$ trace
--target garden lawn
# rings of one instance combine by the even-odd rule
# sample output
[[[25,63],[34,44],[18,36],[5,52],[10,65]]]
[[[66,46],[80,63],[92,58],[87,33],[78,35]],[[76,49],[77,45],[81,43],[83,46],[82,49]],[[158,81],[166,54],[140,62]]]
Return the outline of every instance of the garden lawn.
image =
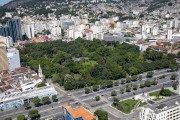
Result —
[[[119,102],[116,108],[121,111],[127,114],[131,112],[131,111],[134,107],[138,101],[139,100],[128,99],[120,102]]]
[[[159,98],[154,98],[153,101],[158,101],[163,99],[165,98],[159,97],[161,98],[157,97]]]
[[[149,93],[150,96],[154,96],[159,97],[160,95],[160,90],[157,91]]]
[[[168,97],[173,95],[177,95],[176,94],[168,89],[163,89],[153,92],[149,93],[150,96],[157,96],[155,97],[163,96]]]

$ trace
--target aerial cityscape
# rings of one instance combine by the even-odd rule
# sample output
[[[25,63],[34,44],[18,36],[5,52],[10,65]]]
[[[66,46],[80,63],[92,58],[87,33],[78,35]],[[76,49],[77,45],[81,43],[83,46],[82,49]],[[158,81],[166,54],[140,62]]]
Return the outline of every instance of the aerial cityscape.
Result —
[[[0,1],[0,120],[180,120],[180,20],[180,0],[4,0]]]

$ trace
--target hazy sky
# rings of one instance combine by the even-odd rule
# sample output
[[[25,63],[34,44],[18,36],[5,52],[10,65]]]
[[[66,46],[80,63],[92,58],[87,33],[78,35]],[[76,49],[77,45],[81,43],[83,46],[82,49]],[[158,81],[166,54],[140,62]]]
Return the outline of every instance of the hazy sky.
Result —
[[[12,0],[0,0],[0,5],[3,5],[9,2],[10,1]]]

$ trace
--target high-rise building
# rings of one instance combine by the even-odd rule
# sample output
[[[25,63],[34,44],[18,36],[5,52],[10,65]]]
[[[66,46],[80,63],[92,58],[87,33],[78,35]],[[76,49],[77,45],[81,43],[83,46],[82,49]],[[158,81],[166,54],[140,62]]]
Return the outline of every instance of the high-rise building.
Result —
[[[22,34],[21,23],[20,19],[11,19],[7,22],[7,26],[0,26],[0,35],[5,37],[9,36],[12,37],[14,43],[15,42],[18,40],[22,40]]]
[[[6,49],[6,45],[4,44],[0,44],[0,71],[7,70],[8,70],[8,63]]]
[[[20,19],[10,19],[7,23],[7,24],[9,28],[10,33],[9,34],[12,38],[14,43],[15,42],[18,40],[22,40],[22,34],[21,23]]]
[[[43,75],[41,66],[39,64],[38,72],[38,76],[41,78],[43,78]]]
[[[26,34],[28,38],[34,38],[35,36],[35,30],[34,23],[29,21],[26,21],[23,25],[23,30],[25,34]]]
[[[10,30],[8,26],[0,26],[0,35],[6,37],[11,35],[9,34],[10,32]]]
[[[22,21],[22,34],[24,34],[30,39],[35,37],[35,22],[28,16],[27,16],[23,18]]]
[[[20,63],[20,59],[19,52],[16,48],[9,48],[11,49],[7,49],[7,55],[9,67],[9,70],[12,71],[16,69],[17,68],[21,67]]]
[[[172,29],[168,29],[167,32],[167,39],[171,40],[172,38]]]

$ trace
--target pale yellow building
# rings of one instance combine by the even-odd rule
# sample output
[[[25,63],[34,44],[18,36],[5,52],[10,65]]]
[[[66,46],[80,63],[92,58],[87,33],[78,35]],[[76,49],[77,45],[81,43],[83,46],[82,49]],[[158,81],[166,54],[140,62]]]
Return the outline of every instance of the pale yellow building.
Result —
[[[0,72],[4,70],[8,70],[8,62],[6,49],[6,45],[1,43],[0,44]]]

